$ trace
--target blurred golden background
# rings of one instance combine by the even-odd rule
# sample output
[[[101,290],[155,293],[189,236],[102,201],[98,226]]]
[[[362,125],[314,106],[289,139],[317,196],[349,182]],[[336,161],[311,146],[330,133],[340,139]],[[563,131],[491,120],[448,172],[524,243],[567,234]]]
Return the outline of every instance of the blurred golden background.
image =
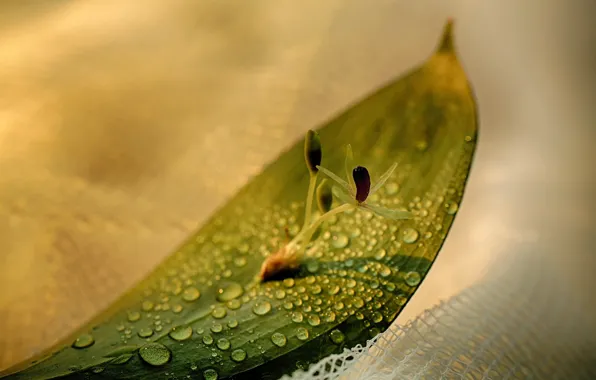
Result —
[[[18,0],[3,0],[0,11],[0,370],[43,350],[91,318],[152,269],[248,179],[311,128],[379,86],[423,61],[432,51],[448,15],[456,18],[456,42],[464,65],[476,91],[480,112],[480,141],[466,196],[452,231],[430,275],[398,321],[403,322],[475,282],[489,270],[500,252],[522,244],[561,246],[547,259],[560,264],[560,280],[572,285],[574,298],[586,306],[582,313],[596,317],[589,290],[594,284],[593,223],[594,197],[594,100],[595,35],[589,19],[588,1],[560,2],[554,0],[506,1],[419,1],[377,0],[278,1],[100,0],[22,2]]]

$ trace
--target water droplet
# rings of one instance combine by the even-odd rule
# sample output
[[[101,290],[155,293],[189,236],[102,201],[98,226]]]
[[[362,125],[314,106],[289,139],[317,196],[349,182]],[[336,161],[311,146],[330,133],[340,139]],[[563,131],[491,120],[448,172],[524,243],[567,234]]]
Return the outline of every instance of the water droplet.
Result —
[[[260,316],[265,315],[270,312],[271,308],[271,304],[267,301],[260,301],[256,303],[255,303],[252,310],[253,310],[254,314],[258,315]]]
[[[242,303],[239,299],[235,299],[230,301],[226,304],[229,309],[231,310],[235,310],[240,308],[242,304]]]
[[[319,316],[315,314],[310,314],[307,319],[309,324],[312,326],[316,326],[320,325],[320,318]]]
[[[230,282],[218,288],[217,292],[216,299],[221,302],[225,302],[230,301],[239,297],[243,295],[244,291],[243,287],[239,284],[235,282]]]
[[[413,228],[406,228],[402,233],[402,241],[405,243],[410,244],[414,243],[418,240],[419,236],[419,234],[417,230]]]
[[[396,300],[396,302],[399,306],[403,306],[407,302],[407,298],[406,297],[402,295],[398,295],[395,300]]]
[[[327,323],[331,323],[335,321],[336,319],[336,314],[332,311],[328,310],[324,312],[323,317],[325,322]]]
[[[154,307],[154,303],[151,301],[144,301],[141,306],[142,310],[147,312],[152,310]]]
[[[239,324],[237,320],[236,319],[233,319],[229,320],[227,324],[229,328],[236,328]]]
[[[241,257],[238,257],[234,258],[234,263],[237,267],[241,267],[245,266],[247,261],[245,257],[239,256]]]
[[[299,340],[304,341],[308,339],[309,337],[309,332],[306,328],[302,327],[300,327],[296,329],[296,336]]]
[[[445,204],[445,207],[447,214],[452,215],[454,215],[458,210],[458,204],[454,202],[450,202]]]
[[[138,321],[141,317],[141,314],[137,311],[131,311],[129,312],[128,313],[127,318],[129,322],[134,322]]]
[[[344,340],[344,335],[341,331],[336,329],[336,330],[331,331],[330,336],[331,340],[336,344],[341,344]]]
[[[358,297],[354,297],[352,300],[352,305],[357,308],[362,308],[364,306],[364,302],[362,298]]]
[[[183,300],[190,302],[197,300],[200,296],[200,294],[199,290],[194,287],[188,287],[183,291],[182,296]]]
[[[380,249],[375,253],[374,258],[377,260],[382,260],[386,255],[386,250],[384,249]]]
[[[147,338],[152,336],[154,332],[153,331],[150,327],[144,327],[146,328],[141,328],[138,332],[138,336],[142,338]]]
[[[287,301],[289,302],[284,302],[283,307],[285,308],[283,309],[289,310],[293,309],[294,304],[293,306],[292,302],[291,302]]]
[[[372,315],[372,321],[375,323],[380,323],[383,319],[383,317],[381,313],[379,312],[374,312]]]
[[[306,266],[307,270],[311,273],[316,273],[319,269],[319,265],[318,261],[316,261],[312,260],[314,261],[309,261]]]
[[[378,272],[381,277],[387,277],[391,275],[391,269],[389,267],[385,266],[383,266]]]
[[[319,285],[313,285],[311,288],[311,293],[314,295],[320,294],[322,290],[321,286]]]
[[[296,323],[301,323],[303,320],[303,314],[300,312],[293,312],[291,316],[292,321]]]
[[[227,350],[230,348],[231,344],[229,340],[225,338],[219,338],[217,342],[217,347],[221,350]]]
[[[334,308],[337,310],[343,310],[344,308],[344,303],[340,301],[339,301],[334,304]]]
[[[410,287],[416,286],[420,283],[421,279],[421,277],[419,273],[415,271],[411,271],[406,274],[404,278],[407,285],[412,286]]]
[[[233,361],[237,362],[241,362],[245,360],[247,356],[246,352],[244,350],[240,349],[236,349],[231,353],[231,357]]]
[[[172,312],[176,313],[176,314],[181,312],[183,309],[182,305],[178,304],[177,304],[172,307]]]
[[[192,335],[193,332],[192,327],[188,326],[177,326],[172,328],[169,334],[169,336],[173,339],[177,341],[183,341],[189,339]]]
[[[356,281],[353,279],[349,279],[346,281],[346,285],[348,288],[352,288],[356,286]]]
[[[287,342],[287,340],[286,336],[280,333],[276,332],[277,333],[273,333],[271,337],[271,340],[276,346],[281,347],[285,346]]]
[[[341,288],[337,285],[331,285],[328,289],[328,291],[327,291],[329,295],[335,295],[339,293],[340,289]]]
[[[216,319],[220,319],[224,318],[227,314],[227,312],[225,308],[221,307],[216,307],[212,312],[212,317]]]
[[[209,334],[205,334],[204,336],[203,334],[202,340],[205,345],[211,345],[214,341],[213,337]]]
[[[84,334],[80,336],[73,342],[72,347],[80,349],[89,347],[95,343],[94,337],[92,335],[88,334]]]
[[[275,293],[275,298],[277,299],[281,299],[285,298],[286,294],[286,292],[282,289],[277,289]]]
[[[218,323],[214,323],[211,327],[211,331],[215,333],[220,333],[223,329],[223,328],[222,324]]]
[[[293,278],[287,278],[283,280],[283,284],[286,288],[290,288],[294,286],[295,282]]]
[[[206,380],[217,380],[218,378],[218,373],[213,369],[208,369],[203,372],[203,376],[205,379]]]
[[[169,349],[165,346],[159,343],[153,342],[145,345],[139,349],[139,354],[142,360],[148,364],[154,366],[160,366],[164,365],[170,361],[171,357],[171,353]]]
[[[339,249],[347,247],[350,241],[349,237],[347,235],[343,234],[339,234],[335,236],[334,236],[332,240],[332,246]]]

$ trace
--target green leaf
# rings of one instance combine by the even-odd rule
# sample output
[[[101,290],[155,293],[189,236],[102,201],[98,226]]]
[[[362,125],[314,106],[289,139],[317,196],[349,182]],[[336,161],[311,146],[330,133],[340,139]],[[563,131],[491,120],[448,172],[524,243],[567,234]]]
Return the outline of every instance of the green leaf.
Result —
[[[438,49],[425,64],[354,105],[318,130],[324,148],[323,165],[336,172],[343,169],[346,145],[351,143],[357,164],[365,165],[377,179],[385,168],[397,161],[398,169],[369,201],[382,206],[413,211],[414,219],[393,221],[360,210],[341,214],[333,221],[322,225],[296,278],[259,284],[254,280],[266,255],[279,250],[285,239],[284,228],[295,234],[301,225],[310,175],[304,164],[302,140],[283,154],[246,186],[201,229],[176,251],[155,271],[108,310],[78,333],[82,335],[73,348],[76,335],[34,363],[25,363],[10,370],[14,379],[73,378],[147,379],[168,376],[172,378],[273,379],[367,340],[387,328],[402,309],[431,267],[458,210],[475,148],[477,121],[476,107],[469,84],[454,52],[449,21]]]

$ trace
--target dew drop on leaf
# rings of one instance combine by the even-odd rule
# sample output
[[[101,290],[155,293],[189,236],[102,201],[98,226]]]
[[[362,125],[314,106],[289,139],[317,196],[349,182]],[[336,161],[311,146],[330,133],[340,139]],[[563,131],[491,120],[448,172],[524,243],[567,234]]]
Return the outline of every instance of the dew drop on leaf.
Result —
[[[200,294],[199,290],[194,287],[188,287],[183,291],[182,296],[183,300],[190,302],[194,301],[200,298]]]
[[[452,215],[453,215],[457,212],[459,207],[457,203],[453,202],[450,202],[445,204],[445,207],[447,214]]]
[[[218,380],[218,373],[213,369],[208,369],[203,372],[203,376],[205,380]]]
[[[224,318],[227,314],[227,312],[225,308],[221,307],[216,307],[212,312],[212,317],[216,319],[220,319]]]
[[[217,342],[217,347],[221,350],[227,350],[230,348],[231,344],[229,340],[225,338],[219,338]]]
[[[419,273],[415,271],[411,271],[406,274],[404,278],[407,285],[413,287],[413,286],[417,286],[420,282],[421,281],[421,277]]]
[[[303,314],[300,312],[294,312],[291,314],[291,318],[293,322],[297,323],[301,323],[303,320]]]
[[[349,244],[350,240],[348,236],[342,233],[337,235],[333,237],[332,242],[332,246],[339,249],[347,247]]]
[[[241,349],[236,349],[231,353],[231,357],[233,361],[237,362],[241,362],[245,360],[247,356],[247,352]]]
[[[336,330],[331,331],[330,336],[331,340],[336,344],[341,344],[344,340],[344,335],[340,330],[334,329]]]
[[[296,336],[299,340],[304,341],[308,339],[309,337],[309,332],[306,328],[302,327],[298,327],[296,331]]]
[[[205,345],[209,345],[213,344],[214,340],[212,336],[209,334],[205,334],[204,336],[203,334],[202,340]]]
[[[253,309],[254,314],[258,315],[260,316],[265,315],[270,312],[271,308],[271,304],[267,301],[260,301],[254,304],[252,311]]]
[[[169,349],[164,345],[159,343],[153,342],[145,345],[139,349],[139,355],[143,361],[150,365],[155,366],[160,366],[164,365],[170,361],[171,357],[171,353]]]
[[[177,341],[183,341],[189,339],[192,335],[193,331],[191,327],[189,326],[177,326],[172,328],[169,334],[169,336],[173,339]]]
[[[89,347],[95,343],[94,337],[92,335],[88,334],[84,334],[80,336],[73,342],[72,347],[80,349]]]
[[[225,302],[230,301],[239,297],[243,295],[244,291],[243,287],[239,284],[235,282],[229,282],[223,286],[219,287],[217,291],[216,299],[221,302]]]
[[[271,337],[271,341],[277,346],[279,347],[283,347],[286,345],[287,341],[287,340],[286,336],[281,333],[277,332],[275,333],[273,333]]]
[[[148,338],[152,336],[154,332],[153,331],[150,327],[143,327],[145,328],[141,328],[138,332],[138,336],[142,338]]]
[[[141,314],[137,311],[131,311],[127,313],[127,318],[129,322],[134,322],[138,321],[141,317]]]
[[[418,239],[419,237],[419,233],[416,229],[412,228],[406,228],[402,233],[402,240],[404,243],[411,244],[415,243]]]

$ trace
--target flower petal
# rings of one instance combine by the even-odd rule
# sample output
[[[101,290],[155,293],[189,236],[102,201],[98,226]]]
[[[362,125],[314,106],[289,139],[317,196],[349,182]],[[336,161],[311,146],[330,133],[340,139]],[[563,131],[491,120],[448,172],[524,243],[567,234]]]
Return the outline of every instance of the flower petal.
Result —
[[[326,175],[338,184],[342,186],[346,191],[350,192],[350,189],[347,182],[329,170],[319,165],[317,167],[320,171]]]
[[[353,153],[352,148],[350,143],[346,147],[346,154],[344,166],[346,178],[348,179],[349,189],[351,193],[355,193],[356,191],[356,186],[352,177],[351,172],[352,171]]]
[[[392,174],[395,169],[396,169],[398,163],[394,163],[379,179],[373,186],[370,191],[370,195],[374,194],[377,191],[382,187]]]
[[[336,186],[335,185],[332,189],[332,191],[333,195],[340,200],[345,203],[352,204],[356,204],[356,202],[353,198],[340,188]]]
[[[360,207],[367,209],[380,216],[390,219],[397,220],[410,219],[412,216],[411,212],[403,210],[399,210],[386,208],[381,206],[369,204],[365,204]]]

